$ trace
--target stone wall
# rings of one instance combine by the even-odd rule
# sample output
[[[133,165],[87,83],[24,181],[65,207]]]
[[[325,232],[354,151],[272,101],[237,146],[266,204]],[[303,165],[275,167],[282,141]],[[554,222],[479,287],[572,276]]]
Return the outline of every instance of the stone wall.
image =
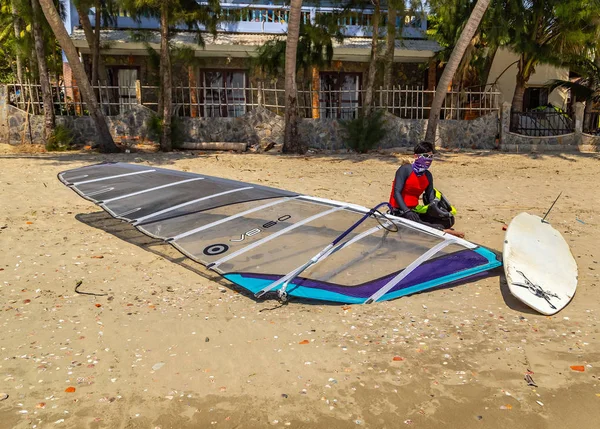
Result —
[[[182,129],[184,136],[184,140],[190,142],[246,142],[250,147],[259,144],[276,143],[283,143],[284,118],[275,114],[272,112],[263,108],[256,108],[240,117],[234,118],[181,118]]]
[[[283,143],[284,118],[266,109],[259,107],[238,118],[195,118],[185,117],[179,119],[183,140],[187,142],[244,142],[251,146]],[[493,115],[470,121],[441,121],[438,130],[442,147],[484,149],[493,147],[495,139],[497,118]],[[338,150],[346,148],[343,128],[340,122],[334,119],[302,119],[300,126],[300,133],[307,147],[325,150]],[[126,112],[116,116],[107,117],[108,126],[116,141],[143,140],[152,140],[147,124],[148,119],[155,113],[146,107],[134,105]],[[385,114],[385,127],[389,131],[377,148],[409,147],[424,138],[428,120],[401,119],[390,114]],[[29,115],[29,124],[26,119],[26,113],[15,107],[6,105],[9,137],[2,139],[16,145],[24,141],[30,143],[30,134],[33,142],[43,144],[43,116]],[[74,137],[74,143],[81,145],[96,145],[98,136],[93,121],[90,117],[57,117],[57,123],[64,125],[72,130]]]
[[[492,149],[497,148],[496,140],[499,133],[499,119],[497,114],[490,114],[471,120],[443,120],[438,123],[438,137],[441,141],[441,146],[445,148],[487,149]]]
[[[147,120],[153,113],[150,109],[134,104],[128,111],[116,116],[108,116],[107,121],[109,129],[115,140],[120,141],[131,139],[149,139],[149,133],[147,127]],[[10,105],[7,109],[7,119],[9,132],[5,139],[11,144],[27,143],[44,144],[43,131],[43,115],[29,115],[28,121],[26,112]],[[67,126],[73,134],[74,144],[85,145],[93,145],[98,143],[98,134],[92,118],[88,116],[81,117],[67,116],[56,116],[56,124]]]

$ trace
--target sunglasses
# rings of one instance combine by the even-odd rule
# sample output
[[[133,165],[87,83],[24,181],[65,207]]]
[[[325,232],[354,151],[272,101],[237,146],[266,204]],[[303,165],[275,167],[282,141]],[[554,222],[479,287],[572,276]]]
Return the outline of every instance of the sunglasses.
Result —
[[[419,157],[428,159],[432,159],[434,158],[434,154],[429,154],[425,153],[423,154],[419,154]]]

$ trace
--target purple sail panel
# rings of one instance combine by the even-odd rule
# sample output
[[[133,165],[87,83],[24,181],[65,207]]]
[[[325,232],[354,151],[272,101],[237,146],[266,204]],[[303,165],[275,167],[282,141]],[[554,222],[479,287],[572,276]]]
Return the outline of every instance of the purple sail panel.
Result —
[[[482,266],[488,264],[488,259],[482,255],[470,249],[466,249],[446,256],[433,259],[419,266],[388,293],[392,293],[396,291],[433,280],[478,266]],[[345,286],[299,277],[294,279],[293,283],[303,287],[321,289],[341,294],[358,298],[369,298],[390,280],[397,275],[400,271],[398,271],[381,278],[358,285],[354,286]],[[247,278],[267,279],[275,281],[282,276],[246,273],[238,273]]]

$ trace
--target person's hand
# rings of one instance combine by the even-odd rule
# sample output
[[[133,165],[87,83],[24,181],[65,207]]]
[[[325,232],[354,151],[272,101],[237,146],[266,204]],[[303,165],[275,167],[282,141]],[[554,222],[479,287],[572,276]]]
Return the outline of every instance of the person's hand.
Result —
[[[448,234],[455,236],[459,238],[463,238],[465,237],[465,233],[463,232],[453,230],[455,229],[449,228],[451,229],[444,229],[443,231]]]
[[[420,222],[420,218],[418,214],[412,210],[408,210],[408,211],[402,214],[402,217],[409,220],[416,222]]]

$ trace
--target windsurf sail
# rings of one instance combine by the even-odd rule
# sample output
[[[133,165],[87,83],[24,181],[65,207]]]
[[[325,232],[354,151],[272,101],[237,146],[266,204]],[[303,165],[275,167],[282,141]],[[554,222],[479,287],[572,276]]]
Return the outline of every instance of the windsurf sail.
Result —
[[[488,249],[429,227],[389,215],[376,214],[365,207],[318,198],[269,187],[191,173],[127,163],[103,163],[66,171],[59,174],[59,180],[86,199],[98,205],[114,217],[130,223],[146,235],[166,241],[190,258],[217,272],[228,280],[259,296],[270,291],[279,291],[291,296],[345,303],[368,303],[392,299],[485,274],[501,265],[497,255]]]

